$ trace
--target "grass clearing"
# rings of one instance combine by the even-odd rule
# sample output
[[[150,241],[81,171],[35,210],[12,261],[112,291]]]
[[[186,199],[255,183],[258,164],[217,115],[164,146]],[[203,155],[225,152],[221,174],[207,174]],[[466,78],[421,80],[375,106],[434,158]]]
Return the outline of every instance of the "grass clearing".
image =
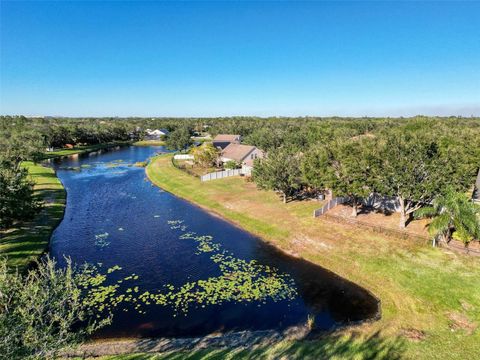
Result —
[[[255,354],[255,358],[273,358],[283,356],[305,358],[372,358],[372,353],[381,358],[394,358],[431,359],[446,358],[453,359],[480,358],[480,259],[428,246],[415,241],[394,239],[349,225],[332,223],[312,216],[312,210],[322,205],[317,201],[294,201],[284,205],[275,193],[257,190],[254,184],[235,177],[205,182],[199,180],[174,167],[171,162],[171,155],[162,155],[153,159],[146,170],[151,181],[164,189],[216,213],[286,251],[324,267],[372,291],[382,301],[382,318],[378,321],[348,328],[312,341],[286,341],[275,347],[260,348],[252,352],[243,352],[233,349],[223,351],[211,349],[191,353],[191,358],[250,358]],[[164,354],[160,358],[184,358],[185,354]],[[131,359],[149,358],[147,355],[132,355]]]
[[[30,176],[35,183],[34,189],[35,195],[41,198],[44,202],[44,206],[41,211],[37,214],[33,220],[21,223],[12,228],[0,232],[0,255],[7,255],[7,262],[9,266],[24,269],[47,250],[51,234],[62,218],[65,206],[66,195],[63,186],[55,174],[54,169],[30,162],[24,162],[23,164],[28,170]]]

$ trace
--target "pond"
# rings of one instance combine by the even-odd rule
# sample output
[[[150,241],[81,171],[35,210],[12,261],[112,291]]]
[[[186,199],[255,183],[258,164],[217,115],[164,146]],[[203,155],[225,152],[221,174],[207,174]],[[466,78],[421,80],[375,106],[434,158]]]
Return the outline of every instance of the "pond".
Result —
[[[85,262],[96,264],[102,269],[116,269],[110,273],[107,281],[118,285],[118,291],[142,297],[141,309],[135,304],[127,303],[114,309],[113,323],[99,331],[97,337],[199,336],[220,331],[282,329],[306,323],[307,319],[314,317],[315,329],[328,330],[354,322],[374,318],[379,312],[379,303],[369,292],[311,263],[288,256],[246,232],[192,204],[156,187],[146,178],[144,168],[133,165],[163,151],[163,147],[139,147],[131,146],[72,156],[51,161],[67,191],[67,205],[64,218],[52,235],[50,253],[62,263],[65,255],[78,265]]]

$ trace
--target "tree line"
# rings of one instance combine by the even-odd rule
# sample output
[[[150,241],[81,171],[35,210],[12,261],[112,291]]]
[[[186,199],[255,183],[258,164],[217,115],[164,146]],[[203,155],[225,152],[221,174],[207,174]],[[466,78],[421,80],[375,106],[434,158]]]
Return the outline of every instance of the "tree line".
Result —
[[[375,193],[396,198],[400,204],[402,217],[401,226],[405,224],[418,208],[431,203],[436,195],[443,193],[449,186],[459,193],[471,190],[480,162],[480,119],[454,117],[372,118],[304,117],[300,118],[280,117],[172,118],[72,118],[52,117],[34,118],[2,116],[0,120],[0,173],[1,215],[0,226],[4,227],[16,220],[30,216],[36,207],[25,171],[21,166],[22,161],[29,159],[38,159],[46,147],[61,147],[67,144],[96,144],[114,141],[138,140],[143,137],[146,129],[165,128],[171,132],[166,144],[171,148],[182,149],[191,144],[190,135],[207,132],[213,136],[222,133],[242,135],[244,143],[257,146],[268,154],[267,159],[257,161],[254,172],[254,178],[259,187],[278,190],[285,199],[309,192],[313,193],[330,189],[337,196],[351,197],[354,215],[361,200],[370,194]],[[13,211],[11,205],[23,198],[25,206],[17,206]]]
[[[375,124],[362,123],[352,127],[351,123],[322,132],[330,134],[326,137],[320,136],[321,140],[308,144],[299,145],[293,136],[290,142],[281,141],[268,148],[268,156],[264,159],[258,160],[254,168],[254,180],[260,188],[272,189],[282,193],[285,202],[288,197],[294,197],[305,191],[321,192],[327,189],[331,190],[335,196],[347,196],[351,201],[354,217],[361,200],[372,194],[378,194],[396,199],[398,203],[401,217],[399,226],[403,229],[418,209],[431,205],[436,197],[449,192],[471,193],[480,164],[480,119],[444,119],[416,118],[396,122],[386,121]],[[257,143],[276,143],[276,134],[262,130]],[[255,131],[248,139],[257,139]]]

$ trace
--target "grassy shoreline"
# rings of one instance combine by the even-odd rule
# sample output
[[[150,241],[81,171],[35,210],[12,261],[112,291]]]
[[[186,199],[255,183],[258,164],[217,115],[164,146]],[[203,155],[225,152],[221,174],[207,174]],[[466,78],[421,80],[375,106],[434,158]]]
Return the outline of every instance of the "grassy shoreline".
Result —
[[[44,159],[48,159],[66,156],[77,154],[81,154],[96,151],[101,149],[105,149],[118,146],[123,146],[132,144],[132,141],[121,141],[115,142],[96,144],[92,145],[81,146],[77,146],[71,149],[62,149],[44,153],[43,156]]]
[[[8,258],[7,263],[9,267],[17,267],[21,270],[26,268],[48,250],[51,235],[53,231],[63,218],[66,202],[66,191],[52,168],[44,166],[29,161],[22,163],[28,170],[30,176],[34,183],[35,194],[41,198],[45,205],[40,212],[32,220],[18,224],[11,228],[0,232],[0,255],[4,255]],[[43,159],[49,159],[78,154],[86,153],[117,146],[122,146],[131,144],[133,142],[115,142],[75,147],[72,149],[63,149],[51,152],[47,152],[43,154]]]
[[[138,146],[163,146],[167,143],[165,141],[161,140],[143,140],[135,142],[131,145]]]
[[[24,222],[17,225],[0,233],[0,255],[7,255],[7,265],[13,268],[17,267],[21,270],[27,268],[30,263],[34,261],[48,249],[51,234],[63,217],[66,201],[66,194],[65,189],[52,168],[47,167],[31,162],[24,162],[23,165],[28,169],[29,175],[35,184],[34,187],[35,195],[41,198],[44,203],[44,206],[41,210],[31,221]]]
[[[480,357],[480,332],[478,328],[480,321],[480,263],[479,259],[432,248],[413,241],[391,239],[347,225],[335,224],[311,217],[311,210],[319,205],[314,202],[294,202],[283,205],[274,193],[257,190],[254,185],[241,178],[231,178],[202,183],[197,179],[174,167],[170,160],[171,155],[163,155],[152,159],[145,172],[152,182],[161,188],[213,212],[286,251],[324,267],[368,289],[382,301],[382,319],[376,322],[348,328],[312,342],[320,346],[324,342],[345,341],[341,356],[364,358],[372,354],[371,346],[367,346],[373,337],[383,344],[378,356],[391,348],[403,358],[435,359],[439,358],[455,358],[459,359]],[[275,356],[288,347],[287,354],[308,354],[307,349],[312,347],[311,342],[294,341],[283,343],[277,347],[268,347],[258,356]]]

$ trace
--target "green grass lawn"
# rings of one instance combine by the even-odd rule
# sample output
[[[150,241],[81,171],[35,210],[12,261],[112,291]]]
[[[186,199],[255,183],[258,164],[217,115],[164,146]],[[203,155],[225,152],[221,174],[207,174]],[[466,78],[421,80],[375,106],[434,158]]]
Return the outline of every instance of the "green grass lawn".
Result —
[[[165,145],[165,141],[161,140],[141,140],[143,141],[138,141],[133,143],[132,145],[137,146],[161,146]]]
[[[195,360],[206,359],[211,360],[244,359],[254,360],[263,359],[307,359],[316,360],[329,359],[334,360],[357,359],[383,359],[394,360],[402,358],[402,352],[405,346],[404,342],[400,339],[388,341],[375,334],[367,338],[360,338],[356,336],[347,336],[336,334],[312,341],[282,341],[272,346],[258,346],[253,349],[236,348],[232,349],[214,349],[210,348],[186,351],[173,351],[160,354],[149,354],[143,353],[101,357],[102,360],[185,360]]]
[[[35,183],[35,195],[41,198],[44,202],[44,208],[37,214],[33,220],[22,223],[13,228],[0,232],[0,255],[5,255],[9,266],[23,269],[45,252],[48,247],[50,235],[63,216],[65,205],[65,192],[61,183],[54,173],[53,169],[29,162],[22,163],[28,170],[29,174]]]
[[[110,143],[105,143],[92,145],[80,146],[76,146],[71,149],[62,149],[50,152],[43,153],[45,159],[65,156],[90,152],[111,147],[117,146],[128,145],[132,142],[112,142]]]
[[[239,177],[203,182],[172,166],[170,159],[171,155],[162,155],[153,159],[146,169],[148,177],[160,187],[216,213],[288,252],[324,267],[368,289],[381,300],[382,318],[377,321],[347,328],[317,340],[301,341],[284,341],[276,345],[257,349],[254,353],[237,349],[220,350],[208,349],[185,353],[162,354],[157,358],[209,358],[303,358],[356,358],[360,359],[383,358],[438,359],[475,359],[480,357],[480,259],[432,247],[420,242],[394,239],[349,225],[332,223],[312,216],[312,211],[322,205],[314,201],[294,201],[284,205],[274,192],[257,190],[254,185]],[[146,353],[122,358],[129,359],[151,358]]]

